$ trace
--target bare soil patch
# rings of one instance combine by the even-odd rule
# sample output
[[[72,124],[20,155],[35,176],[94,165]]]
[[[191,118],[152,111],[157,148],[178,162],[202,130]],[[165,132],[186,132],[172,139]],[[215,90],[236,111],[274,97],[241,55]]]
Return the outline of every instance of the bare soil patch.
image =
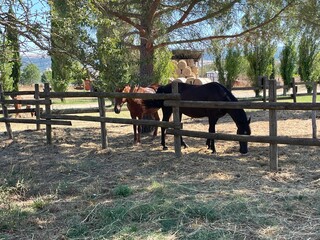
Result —
[[[167,136],[169,151],[162,151],[159,137],[152,141],[152,136],[144,133],[141,146],[133,146],[132,126],[115,124],[107,124],[109,149],[101,149],[99,124],[84,122],[74,122],[72,127],[53,127],[53,145],[46,145],[45,130],[34,131],[35,125],[12,124],[15,140],[8,140],[5,131],[4,124],[0,126],[0,239],[320,239],[320,233],[320,156],[318,147],[309,147],[281,145],[279,149],[279,164],[282,170],[276,173],[269,172],[269,144],[249,143],[249,154],[241,155],[238,151],[239,146],[237,142],[216,141],[217,154],[213,155],[206,148],[204,139],[184,138],[190,147],[182,150],[184,155],[179,159],[175,157],[173,149],[173,136]],[[279,113],[278,134],[282,136],[303,137],[311,137],[311,113],[299,111],[284,111]],[[268,135],[268,111],[253,111],[248,114],[252,117],[252,135]],[[208,131],[207,119],[184,118],[184,129],[203,131]],[[217,132],[236,133],[236,126],[229,117],[225,117],[217,124]],[[128,196],[120,198],[113,191],[119,186],[126,186],[134,192]],[[121,207],[126,210],[114,217]],[[215,215],[209,215],[215,211]]]

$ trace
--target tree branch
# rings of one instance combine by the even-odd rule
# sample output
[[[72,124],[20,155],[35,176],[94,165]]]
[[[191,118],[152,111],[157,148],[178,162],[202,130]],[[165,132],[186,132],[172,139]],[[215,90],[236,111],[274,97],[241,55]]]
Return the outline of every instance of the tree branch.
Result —
[[[284,7],[277,13],[271,18],[270,18],[262,23],[257,25],[253,27],[238,33],[234,34],[226,35],[222,35],[210,36],[201,38],[191,39],[184,40],[170,41],[159,43],[160,44],[154,46],[155,49],[158,48],[170,45],[181,44],[187,43],[191,43],[203,41],[207,41],[216,39],[220,39],[235,38],[240,37],[244,35],[252,32],[267,25],[273,21],[278,17],[279,17],[281,13],[282,13],[293,4],[294,1],[293,1],[289,3]]]

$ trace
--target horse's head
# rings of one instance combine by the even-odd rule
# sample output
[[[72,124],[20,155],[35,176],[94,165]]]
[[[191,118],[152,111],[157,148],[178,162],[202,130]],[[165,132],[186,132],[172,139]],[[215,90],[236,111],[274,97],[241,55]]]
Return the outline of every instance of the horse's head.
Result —
[[[245,123],[239,124],[238,123],[238,127],[237,134],[244,135],[251,135],[251,130],[250,125],[251,117],[244,122]],[[248,143],[246,142],[239,142],[240,144],[240,153],[245,154],[248,152]]]
[[[126,98],[122,98],[118,97],[117,99],[117,96],[114,100],[114,112],[118,114],[120,113],[121,109],[121,108],[123,105],[127,100]],[[115,92],[125,93],[129,93],[131,89],[132,88],[128,85],[125,86],[125,87],[117,89]]]

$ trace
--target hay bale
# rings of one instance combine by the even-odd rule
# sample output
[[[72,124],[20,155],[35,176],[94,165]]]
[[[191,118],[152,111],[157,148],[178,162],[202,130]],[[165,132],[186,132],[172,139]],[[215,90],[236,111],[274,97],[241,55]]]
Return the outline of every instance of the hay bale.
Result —
[[[192,71],[190,67],[188,66],[183,69],[182,70],[182,75],[186,77],[192,76],[191,75]]]
[[[175,72],[178,76],[182,75],[182,69],[177,68],[175,71]]]
[[[185,83],[186,82],[186,78],[182,77],[180,77],[175,79],[171,82],[180,82]]]
[[[197,66],[193,66],[192,65],[191,70],[194,74],[198,75],[199,71],[199,70]]]
[[[208,78],[195,78],[194,81],[194,85],[201,85],[212,82],[212,80]]]
[[[194,67],[195,66],[195,62],[194,59],[187,59],[187,65],[190,67]]]
[[[178,61],[174,60],[172,60],[172,64],[173,63],[175,67],[178,67]]]
[[[189,84],[193,85],[194,83],[195,78],[194,77],[190,77],[186,79],[186,83]]]
[[[187,62],[184,60],[179,60],[178,64],[178,68],[181,69],[183,69],[187,67]]]

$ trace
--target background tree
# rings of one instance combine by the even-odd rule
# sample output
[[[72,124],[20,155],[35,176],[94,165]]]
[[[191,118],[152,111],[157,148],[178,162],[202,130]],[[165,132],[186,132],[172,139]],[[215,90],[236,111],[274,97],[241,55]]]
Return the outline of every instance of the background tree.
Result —
[[[157,83],[164,85],[168,83],[171,76],[172,77],[173,76],[175,71],[175,67],[171,59],[172,55],[172,54],[169,49],[165,48],[163,49],[157,49],[155,55],[154,77],[154,82]]]
[[[94,83],[97,88],[104,91],[113,91],[117,88],[129,83],[133,76],[135,71],[132,67],[135,65],[135,61],[131,54],[127,50],[122,44],[121,40],[119,38],[120,33],[127,30],[118,24],[107,19],[103,16],[97,15],[102,19],[100,24],[97,25],[97,56],[99,60],[97,67],[99,73],[98,80]]]
[[[21,72],[21,66],[22,66],[20,54],[20,49],[18,37],[18,33],[15,26],[16,19],[15,14],[11,5],[9,9],[8,16],[8,21],[11,22],[11,25],[7,27],[7,39],[9,44],[9,48],[12,52],[12,59],[9,61],[12,62],[12,68],[11,77],[13,81],[13,90],[18,91]]]
[[[240,48],[237,46],[231,46],[227,49],[227,53],[225,63],[225,67],[227,79],[226,87],[229,89],[231,89],[231,88],[238,77],[242,71],[243,70],[242,67],[244,65],[242,56],[242,52]]]
[[[66,42],[56,42],[52,46],[51,41],[50,15],[47,9],[47,1],[43,0],[36,1],[30,0],[14,1],[14,8],[20,13],[16,21],[16,28],[20,36],[43,50],[51,52],[58,50],[81,62],[88,69],[98,70],[97,65],[97,40],[92,33],[96,32],[96,25],[100,20],[98,14],[104,15],[108,19],[116,22],[129,29],[118,37],[123,41],[122,45],[134,51],[138,51],[139,65],[139,79],[141,84],[147,84],[154,81],[155,50],[171,45],[170,48],[205,48],[205,43],[213,39],[234,38],[246,35],[274,21],[291,6],[299,2],[295,0],[278,1],[274,0],[258,0],[259,5],[265,5],[270,11],[269,17],[255,25],[245,28],[240,25],[241,19],[250,7],[256,7],[257,1],[252,0],[244,1],[235,0],[231,1],[218,0],[214,1],[205,0],[205,1],[192,0],[172,1],[150,0],[144,1],[128,0],[103,0],[83,1],[59,0],[54,2],[61,2],[61,6],[65,5],[69,16],[63,19],[64,29],[57,34],[64,36],[65,32],[74,32],[73,36],[77,37],[76,42],[71,45],[68,37],[62,38]],[[6,26],[11,25],[4,16],[8,13],[1,11],[9,7],[13,0],[3,0],[0,11],[0,26]],[[225,25],[224,31],[218,34],[212,32],[217,22]],[[76,28],[71,28],[69,24],[70,18],[72,24]],[[232,32],[228,26],[234,26]],[[28,46],[25,44],[20,44],[24,48]],[[53,0],[48,2],[52,4]]]
[[[49,70],[47,70],[42,73],[41,78],[41,83],[50,83],[52,80],[52,73],[51,69]]]
[[[13,64],[10,60],[12,59],[12,51],[7,47],[8,43],[6,39],[6,33],[0,29],[0,39],[1,43],[0,48],[0,82],[2,85],[5,91],[12,91],[13,89],[13,80],[11,76],[12,76],[12,68]]]
[[[247,75],[252,85],[258,89],[254,91],[257,97],[260,93],[260,83],[258,80],[259,76],[265,76],[270,78],[271,74],[273,79],[275,74],[274,63],[274,56],[276,51],[277,45],[277,40],[281,37],[282,33],[280,25],[282,23],[278,20],[272,22],[272,23],[257,30],[249,36],[245,38],[244,49],[244,53],[248,63]],[[268,3],[258,2],[254,5],[251,5],[247,10],[243,19],[243,24],[246,28],[250,28],[263,22],[270,18],[272,14],[272,2]]]
[[[294,42],[290,41],[285,44],[285,45],[280,55],[280,73],[284,83],[284,85],[289,86],[292,81],[295,69],[297,57],[297,53],[296,52]],[[284,88],[284,93],[285,95],[288,89]]]
[[[63,0],[57,0],[53,1],[49,1],[51,8],[51,43],[52,47],[50,53],[51,58],[51,62],[52,76],[51,85],[54,91],[65,92],[72,78],[72,74],[71,70],[73,63],[73,59],[67,54],[66,50],[72,50],[73,43],[77,41],[77,36],[75,24],[70,16],[71,12],[71,8],[69,8],[68,2]]]
[[[298,72],[300,76],[301,80],[310,84],[306,84],[307,90],[309,94],[312,90],[312,84],[310,83],[312,80],[311,78],[316,56],[319,51],[318,41],[318,37],[319,35],[311,29],[305,29],[304,33],[302,35],[300,40],[298,50],[299,48],[298,68]]]
[[[30,64],[28,64],[23,70],[21,74],[21,80],[20,82],[25,85],[31,85],[29,84],[39,83],[41,78],[41,74],[39,69],[38,66],[32,63]]]
[[[154,68],[155,50],[169,45],[178,46],[182,44],[186,47],[190,48],[191,44],[214,39],[231,38],[238,37],[243,35],[269,23],[280,15],[292,2],[288,4],[284,1],[261,1],[262,5],[267,2],[270,7],[270,16],[257,24],[244,30],[240,27],[235,29],[240,30],[232,34],[228,34],[228,28],[225,28],[225,32],[217,35],[205,31],[212,21],[236,26],[239,21],[239,16],[243,15],[244,9],[254,5],[257,1],[246,1],[239,4],[240,1],[199,1],[195,0],[169,1],[150,0],[144,1],[128,0],[112,1],[105,0],[103,1],[93,1],[95,7],[100,11],[110,18],[120,21],[129,26],[131,30],[121,37],[125,42],[126,46],[139,51],[140,61],[140,74],[141,84],[147,84],[154,81]],[[134,41],[125,41],[132,36],[136,40]]]

